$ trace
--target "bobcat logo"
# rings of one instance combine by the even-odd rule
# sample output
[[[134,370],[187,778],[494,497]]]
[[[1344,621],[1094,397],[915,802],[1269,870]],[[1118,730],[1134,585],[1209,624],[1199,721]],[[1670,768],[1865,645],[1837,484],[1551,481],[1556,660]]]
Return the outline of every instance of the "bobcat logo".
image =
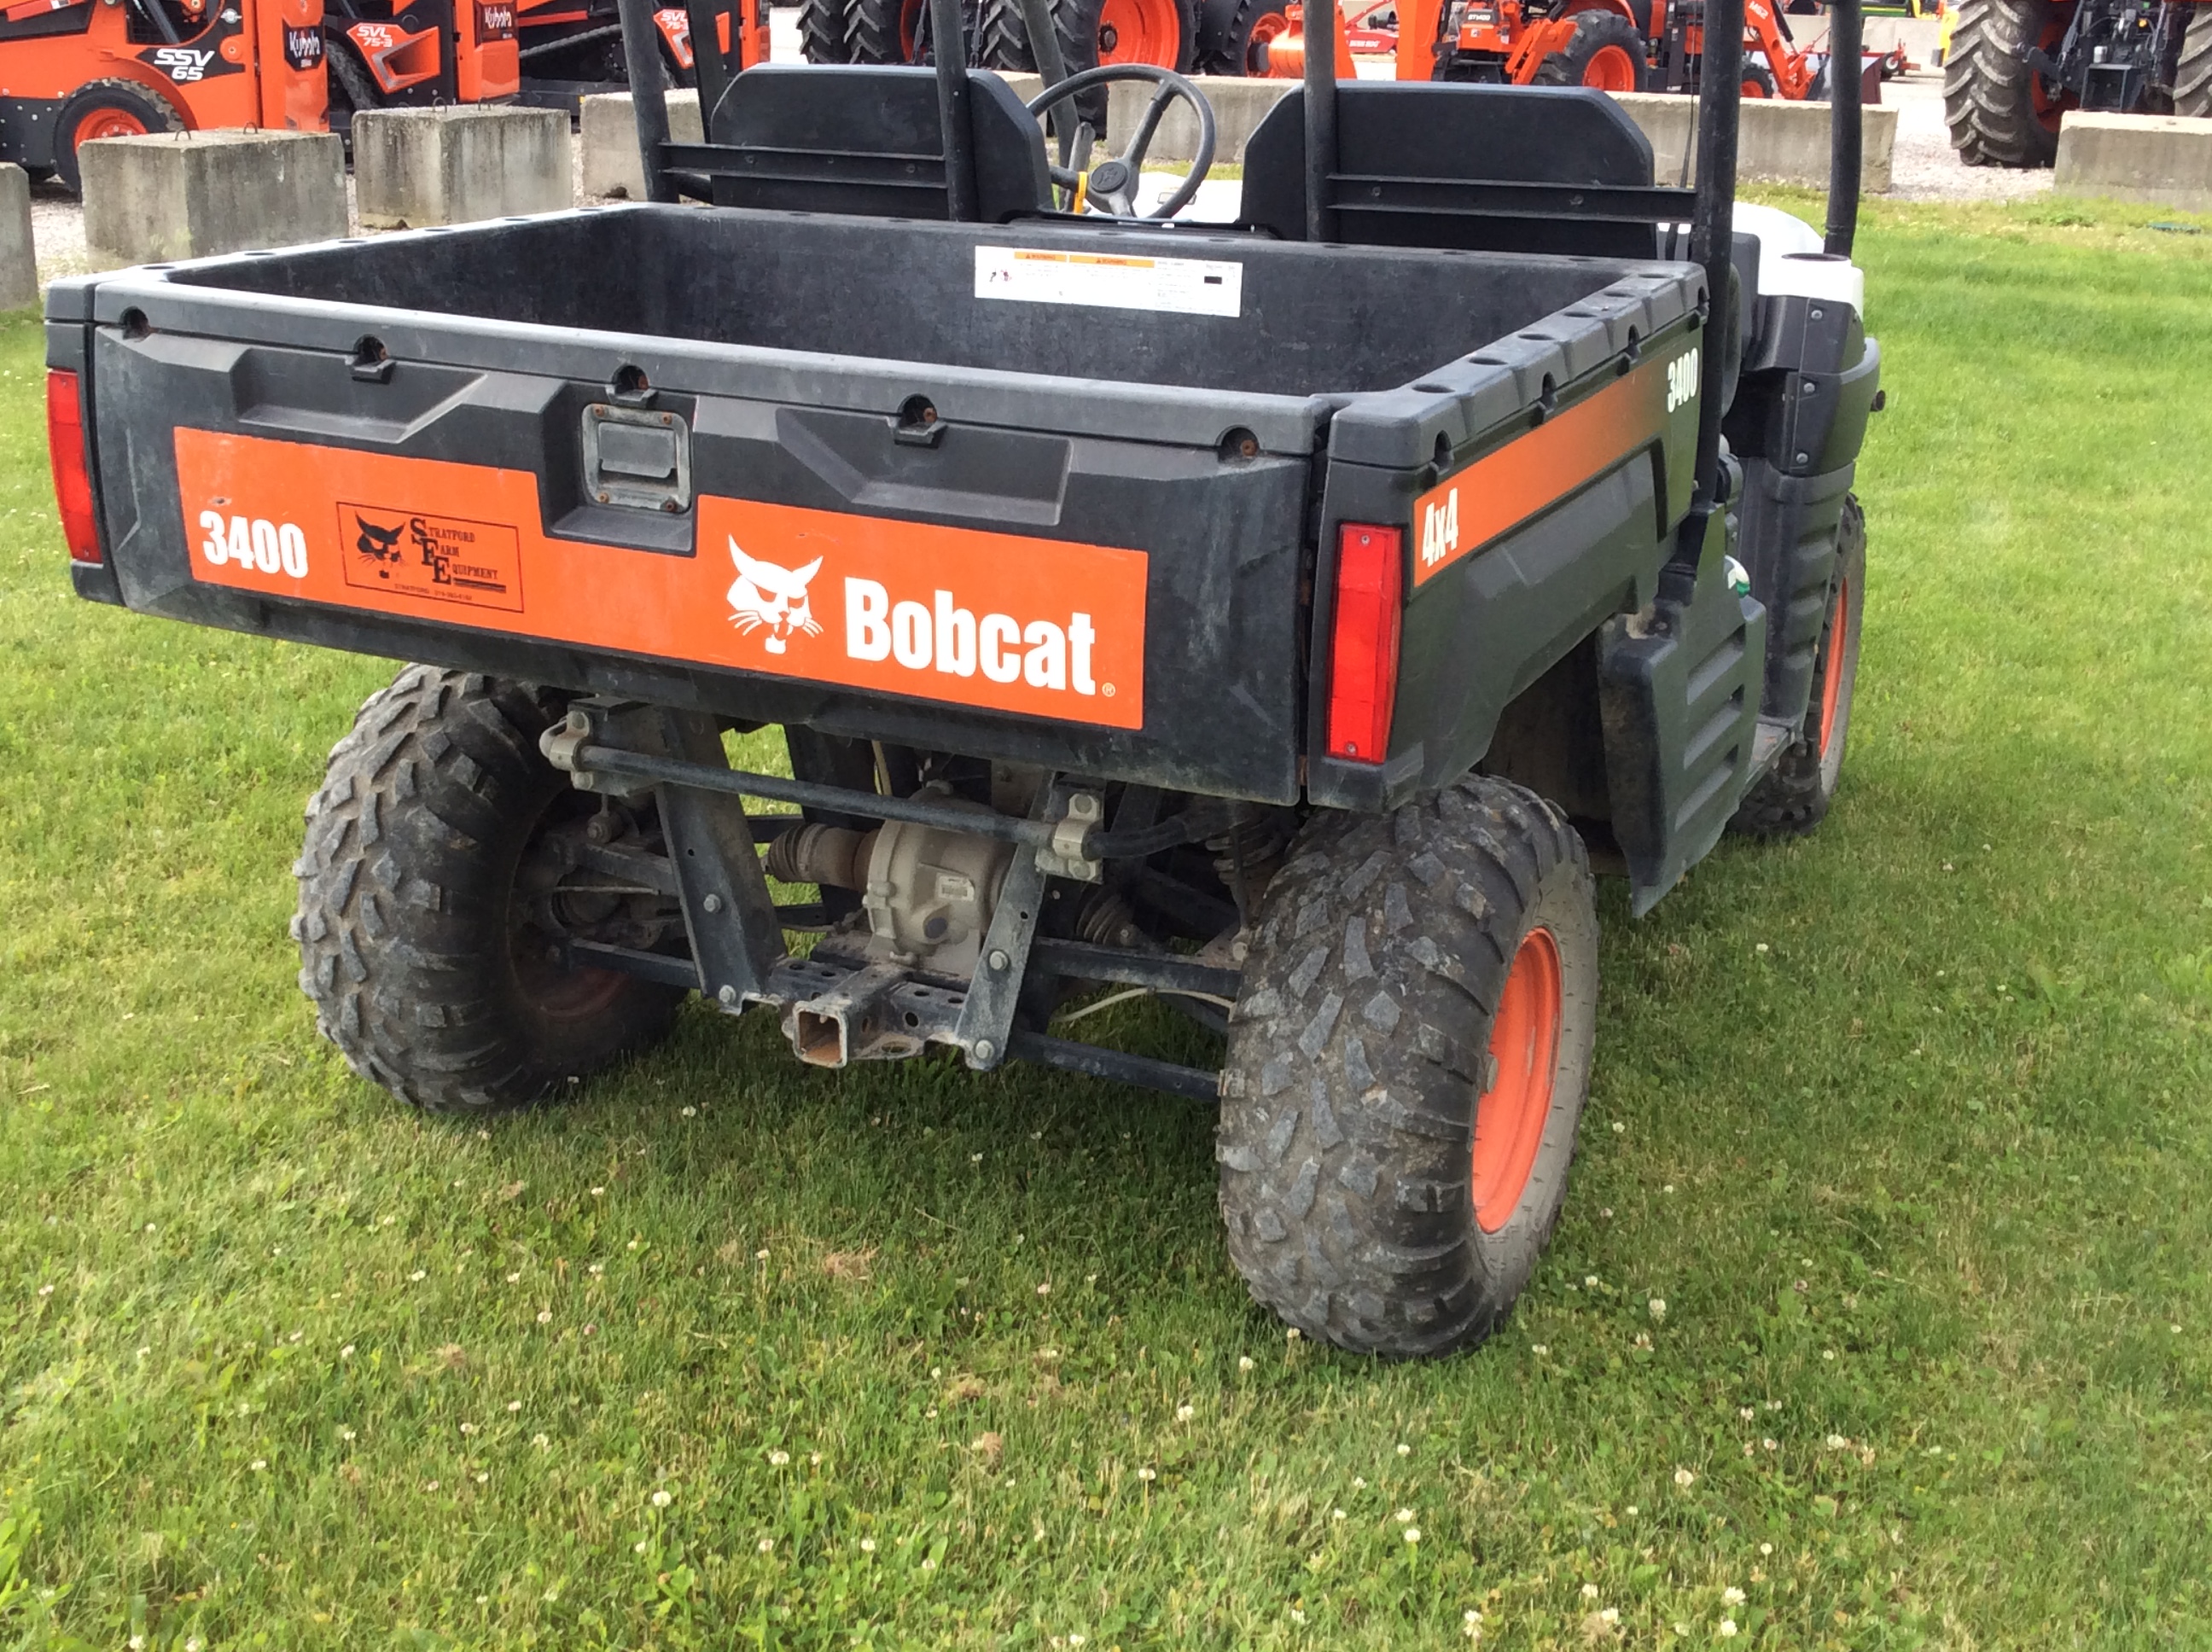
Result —
[[[822,628],[811,615],[806,586],[822,567],[819,556],[799,569],[788,569],[749,556],[731,539],[728,545],[738,575],[726,591],[726,599],[733,610],[730,621],[745,633],[764,626],[770,628],[763,643],[768,653],[779,655],[786,653],[788,637],[798,632],[818,635]]]
[[[404,556],[397,543],[404,530],[404,525],[389,527],[372,523],[356,513],[356,520],[360,531],[356,544],[356,552],[373,563],[398,563]],[[389,577],[380,568],[380,577]]]

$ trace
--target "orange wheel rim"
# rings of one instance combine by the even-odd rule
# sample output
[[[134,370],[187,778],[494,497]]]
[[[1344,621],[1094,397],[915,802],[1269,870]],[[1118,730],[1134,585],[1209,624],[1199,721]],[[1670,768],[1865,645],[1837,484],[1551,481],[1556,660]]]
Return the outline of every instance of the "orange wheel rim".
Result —
[[[1613,93],[1631,91],[1636,87],[1636,66],[1626,49],[1617,46],[1606,46],[1595,53],[1585,68],[1582,82],[1583,86]]]
[[[1472,1153],[1471,1196],[1478,1224],[1485,1232],[1497,1232],[1507,1224],[1520,1205],[1544,1138],[1552,1108],[1563,1006],[1562,971],[1557,942],[1548,929],[1537,926],[1524,938],[1513,960],[1493,1023],[1489,1049],[1497,1078],[1477,1102]]]
[[[1742,97],[1763,99],[1768,96],[1765,82],[1747,76],[1741,83],[1741,93]]]
[[[1265,78],[1267,74],[1267,48],[1272,42],[1287,32],[1289,26],[1287,16],[1281,12],[1270,12],[1255,20],[1249,36],[1246,50],[1246,69],[1249,76]]]
[[[76,128],[75,142],[79,144],[96,140],[145,134],[149,131],[143,119],[135,114],[122,110],[100,110],[89,114]]]
[[[1847,578],[1838,580],[1829,623],[1829,635],[1821,681],[1820,754],[1825,759],[1833,738],[1844,677],[1844,667],[1849,642],[1850,606],[1850,588]]]
[[[1097,41],[1099,64],[1139,63],[1173,70],[1180,60],[1182,42],[1179,16],[1173,0],[1107,0],[1101,12]]]
[[[903,62],[912,64],[916,59],[918,33],[924,9],[922,0],[902,0],[899,21],[901,58]]]

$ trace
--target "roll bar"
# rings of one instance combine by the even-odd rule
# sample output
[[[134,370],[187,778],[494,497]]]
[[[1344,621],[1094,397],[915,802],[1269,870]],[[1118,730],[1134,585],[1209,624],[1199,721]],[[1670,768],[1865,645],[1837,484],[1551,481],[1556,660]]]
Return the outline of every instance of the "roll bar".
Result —
[[[1733,292],[1733,216],[1743,64],[1743,0],[1705,0],[1697,129],[1698,176],[1692,205],[1691,256],[1706,272],[1711,313],[1723,316]],[[1830,255],[1850,257],[1856,233],[1862,151],[1862,0],[1830,0],[1831,167],[1824,246]],[[1335,49],[1341,21],[1335,0],[1307,0],[1303,92],[1305,109],[1306,236],[1313,241],[1330,241],[1339,234],[1334,193],[1338,166]],[[969,89],[962,0],[928,0],[949,217],[973,222],[980,216],[969,113]],[[1701,413],[1696,454],[1696,531],[1720,502],[1720,452],[1725,367],[1723,349],[1706,348],[1701,356]],[[633,76],[635,117],[647,199],[665,203],[678,198],[665,161],[670,131],[660,75]],[[730,80],[706,0],[687,0],[705,123]],[[659,65],[652,0],[617,0],[626,60]],[[1020,0],[1040,70],[1053,82],[1065,70],[1045,0]]]

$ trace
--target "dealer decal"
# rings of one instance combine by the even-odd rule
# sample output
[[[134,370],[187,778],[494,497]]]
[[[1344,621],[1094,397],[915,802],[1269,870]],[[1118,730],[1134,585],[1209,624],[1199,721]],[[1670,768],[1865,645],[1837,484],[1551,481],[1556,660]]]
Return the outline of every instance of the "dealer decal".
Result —
[[[185,520],[202,524],[194,578],[271,594],[556,641],[1128,730],[1142,727],[1147,558],[1142,551],[702,495],[696,505],[695,555],[682,556],[556,538],[544,532],[532,473],[179,428],[174,437]]]
[[[1695,406],[1698,355],[1695,347],[1668,355],[1651,358],[1587,398],[1461,469],[1419,496],[1413,506],[1414,582],[1419,586],[1470,552],[1486,545],[1668,434],[1668,421],[1679,409]]]

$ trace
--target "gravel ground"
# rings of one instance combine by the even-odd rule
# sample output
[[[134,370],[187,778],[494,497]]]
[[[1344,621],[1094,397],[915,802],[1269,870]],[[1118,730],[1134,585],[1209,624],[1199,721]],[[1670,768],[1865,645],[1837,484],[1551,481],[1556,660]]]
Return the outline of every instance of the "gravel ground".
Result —
[[[1910,200],[1997,200],[2022,198],[2049,191],[2051,178],[2050,171],[2023,172],[1963,167],[1951,150],[1943,122],[1940,71],[1924,69],[1884,85],[1884,100],[1898,107],[1899,118],[1893,158],[1893,198]],[[82,212],[76,201],[49,183],[33,189],[33,229],[41,282],[88,270]],[[1208,185],[1194,216],[1211,219],[1234,216],[1236,185],[1224,182]],[[781,9],[774,14],[776,58],[797,57],[794,13]],[[580,201],[581,161],[577,160]]]

